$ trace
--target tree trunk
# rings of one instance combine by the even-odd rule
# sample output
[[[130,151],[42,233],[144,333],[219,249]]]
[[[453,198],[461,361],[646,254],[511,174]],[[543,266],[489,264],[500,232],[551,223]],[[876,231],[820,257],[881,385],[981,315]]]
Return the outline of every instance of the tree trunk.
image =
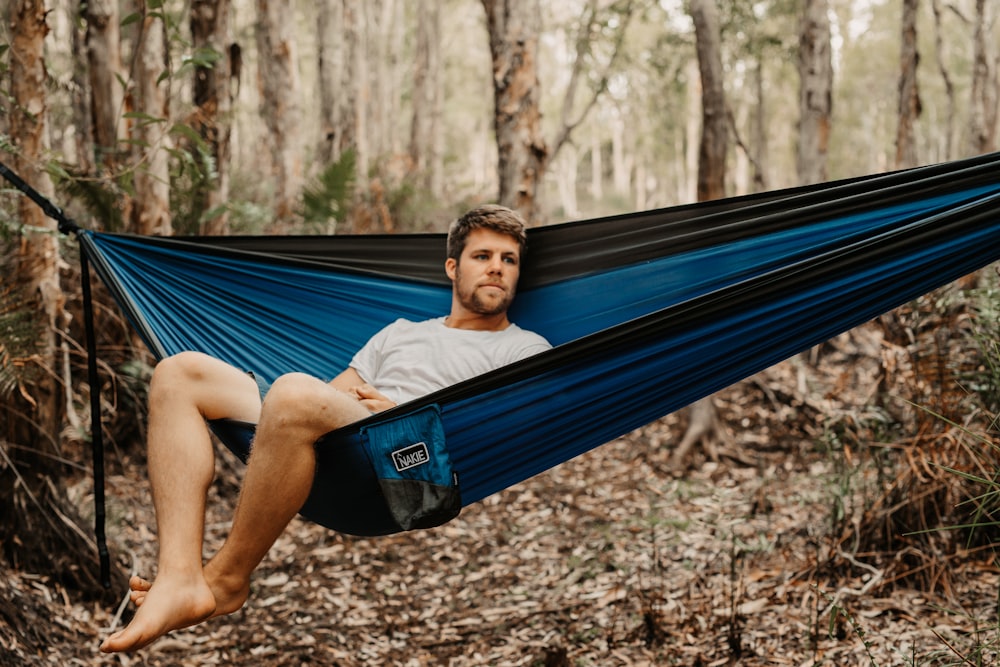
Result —
[[[611,139],[612,179],[614,192],[619,195],[627,196],[631,193],[632,177],[626,156],[625,122],[620,113],[616,113],[610,123]]]
[[[37,205],[23,197],[19,202],[18,216],[24,227],[16,243],[12,264],[5,274],[4,285],[21,300],[20,307],[37,315],[34,346],[17,361],[20,387],[0,400],[0,541],[6,563],[13,567],[49,576],[88,596],[103,594],[96,568],[96,546],[79,526],[77,513],[65,496],[60,480],[65,470],[58,462],[66,456],[60,450],[60,435],[64,412],[58,365],[58,331],[65,325],[64,299],[59,283],[59,246],[54,221],[46,217]],[[54,188],[45,170],[39,167],[46,158],[47,103],[45,94],[47,75],[43,59],[43,43],[47,30],[44,0],[15,0],[11,20],[12,49],[19,57],[11,59],[11,85],[10,130],[18,151],[14,167],[20,175],[44,196],[52,197]]]
[[[124,92],[119,78],[123,76],[120,54],[119,6],[117,0],[88,0],[85,5],[86,35],[86,50],[91,94],[90,103],[93,132],[93,160],[95,165],[101,165],[107,173],[115,173],[118,159],[119,140],[125,137],[125,127],[122,121]]]
[[[545,170],[548,151],[541,133],[540,115],[540,85],[538,77],[538,32],[540,24],[540,6],[538,0],[482,0],[486,13],[493,67],[494,99],[495,110],[494,123],[498,152],[499,203],[519,211],[530,224],[539,222],[538,189]]]
[[[344,96],[344,131],[342,149],[355,151],[357,192],[367,191],[369,168],[371,157],[368,139],[368,103],[370,82],[367,44],[365,4],[360,0],[345,0],[344,9],[344,28],[347,51],[346,59],[347,67],[345,75],[348,85],[343,86]]]
[[[402,153],[403,147],[396,120],[400,113],[399,104],[402,87],[400,48],[404,41],[403,30],[403,8],[399,0],[370,0],[366,5],[370,12],[368,33],[376,38],[368,41],[372,49],[369,57],[375,67],[374,85],[375,93],[370,115],[376,122],[370,133],[375,141],[374,154],[381,159]]]
[[[827,159],[832,109],[833,70],[832,65],[831,30],[828,15],[828,0],[805,0],[800,22],[798,59],[798,68],[800,80],[799,112],[799,138],[797,158],[797,165],[800,183],[805,184],[819,183],[828,180],[827,169]]]
[[[144,0],[140,0],[140,11],[143,15],[136,47],[136,84],[135,97],[136,111],[156,120],[141,120],[137,122],[133,133],[138,148],[140,165],[135,174],[135,201],[132,211],[132,231],[143,235],[170,235],[172,231],[169,203],[169,174],[168,151],[170,140],[166,131],[169,124],[169,77],[163,76],[167,66],[166,27],[158,12],[150,12]]]
[[[757,102],[752,122],[752,134],[751,145],[753,153],[752,160],[754,167],[752,192],[764,192],[770,188],[767,170],[769,159],[769,140],[767,130],[767,120],[769,107],[766,103],[763,63],[758,59],[753,71],[753,84]]]
[[[295,4],[289,0],[257,0],[258,24],[257,36],[262,105],[261,113],[265,120],[270,142],[275,175],[275,214],[278,221],[288,223],[294,218],[303,177],[299,133],[301,118],[299,103],[301,96],[296,60],[295,37]]]
[[[591,129],[590,136],[590,162],[591,166],[590,183],[590,193],[592,198],[595,203],[600,202],[603,197],[603,185],[604,177],[602,136],[598,125],[594,125]]]
[[[320,135],[318,145],[318,158],[321,166],[325,166],[339,159],[343,150],[342,139],[344,132],[343,122],[344,108],[341,102],[347,86],[344,75],[345,65],[345,49],[343,45],[345,36],[344,13],[344,0],[321,0],[317,9],[317,52],[320,113]]]
[[[915,167],[918,163],[914,133],[914,126],[921,112],[921,104],[917,76],[919,57],[917,41],[917,16],[920,0],[903,0],[898,111],[898,119],[896,145],[896,169]]]
[[[724,75],[721,54],[721,39],[718,12],[714,0],[691,0],[690,9],[695,28],[702,95],[702,124],[698,166],[697,199],[703,201],[725,197],[726,161],[728,146],[728,121],[724,87]]]
[[[728,149],[728,120],[724,87],[719,18],[715,0],[690,0],[690,12],[694,23],[702,94],[702,128],[698,164],[697,194],[698,202],[725,197],[726,156]],[[681,467],[691,447],[700,442],[710,458],[716,460],[718,456],[714,438],[724,436],[712,396],[694,402],[688,411],[690,418],[687,431],[672,456],[674,466]]]
[[[74,135],[75,146],[73,152],[73,162],[80,174],[92,174],[96,172],[93,150],[95,142],[91,107],[93,97],[91,92],[89,58],[78,55],[87,53],[88,27],[79,25],[79,21],[73,20],[71,43],[72,54],[76,54],[73,66],[71,100],[72,111],[71,122],[75,130]],[[70,15],[74,18],[84,16],[86,4],[84,0],[73,0]],[[0,132],[5,131],[0,121]]]
[[[976,0],[975,11],[973,22],[973,65],[970,112],[970,148],[974,155],[995,151],[997,114],[997,76],[996,69],[992,64],[988,43],[989,29],[985,0]]]
[[[948,161],[953,159],[956,109],[955,88],[945,61],[942,32],[942,14],[939,0],[931,0],[934,18],[935,38],[935,52],[938,65],[938,69],[944,83],[947,101],[947,110],[944,131],[944,139],[943,154],[939,157],[939,161]]]
[[[230,0],[193,0],[190,15],[190,27],[194,49],[199,52],[212,52],[217,57],[211,65],[197,65],[194,72],[193,100],[196,107],[195,124],[198,131],[209,147],[214,162],[216,181],[210,189],[196,193],[196,210],[202,211],[201,234],[225,234],[228,230],[228,217],[225,206],[229,199],[229,173],[232,100],[230,82],[231,65],[229,55],[230,30],[229,25]]]
[[[685,117],[685,150],[684,154],[685,190],[684,202],[698,201],[698,164],[700,141],[702,96],[698,62],[696,57],[688,63],[686,75],[687,87]]]
[[[441,12],[439,3],[434,2],[417,11],[417,23],[416,46],[413,75],[413,110],[409,153],[413,172],[417,175],[417,182],[433,196],[440,197],[443,189],[443,164],[441,152],[442,136],[442,98]]]

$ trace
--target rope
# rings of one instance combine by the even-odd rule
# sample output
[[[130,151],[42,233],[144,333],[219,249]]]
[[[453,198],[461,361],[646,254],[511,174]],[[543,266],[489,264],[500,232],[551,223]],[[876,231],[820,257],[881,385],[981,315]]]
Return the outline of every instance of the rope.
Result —
[[[5,165],[0,161],[0,174],[12,183],[15,187],[41,207],[45,214],[57,221],[59,231],[66,235],[81,231],[76,222],[66,216],[62,210],[25,182]]]
[[[98,376],[96,342],[94,328],[89,263],[86,252],[81,252],[80,256],[84,317],[87,342],[88,370],[88,382],[90,386],[92,445],[95,513],[95,535],[97,543],[102,585],[107,589],[111,587],[110,574],[110,561],[105,532],[106,517],[105,498],[104,450],[99,378]]]

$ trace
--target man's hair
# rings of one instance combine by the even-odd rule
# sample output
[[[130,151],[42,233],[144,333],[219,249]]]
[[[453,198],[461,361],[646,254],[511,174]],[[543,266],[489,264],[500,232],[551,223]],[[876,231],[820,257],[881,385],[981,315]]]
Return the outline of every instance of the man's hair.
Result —
[[[454,221],[451,225],[448,233],[447,246],[447,257],[459,261],[469,235],[475,229],[486,229],[512,237],[518,242],[520,256],[524,256],[527,240],[524,220],[517,212],[502,206],[489,204],[477,207],[469,211]]]

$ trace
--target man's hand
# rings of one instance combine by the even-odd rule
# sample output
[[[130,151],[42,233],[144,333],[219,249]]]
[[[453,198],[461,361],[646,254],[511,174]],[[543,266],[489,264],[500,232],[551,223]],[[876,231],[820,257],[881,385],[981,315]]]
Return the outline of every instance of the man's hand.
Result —
[[[365,407],[373,412],[381,412],[396,406],[396,404],[367,383],[349,387],[348,393],[355,398]]]

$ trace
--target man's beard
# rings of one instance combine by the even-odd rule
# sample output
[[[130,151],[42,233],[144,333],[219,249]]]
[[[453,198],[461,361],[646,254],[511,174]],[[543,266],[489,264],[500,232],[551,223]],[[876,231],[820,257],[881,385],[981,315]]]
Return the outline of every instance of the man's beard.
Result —
[[[470,292],[463,291],[461,287],[461,273],[459,269],[456,269],[456,290],[459,302],[464,308],[479,315],[490,316],[502,314],[508,310],[514,298],[514,294],[513,290],[505,292],[503,298],[498,301],[486,303],[480,296],[476,287]]]

